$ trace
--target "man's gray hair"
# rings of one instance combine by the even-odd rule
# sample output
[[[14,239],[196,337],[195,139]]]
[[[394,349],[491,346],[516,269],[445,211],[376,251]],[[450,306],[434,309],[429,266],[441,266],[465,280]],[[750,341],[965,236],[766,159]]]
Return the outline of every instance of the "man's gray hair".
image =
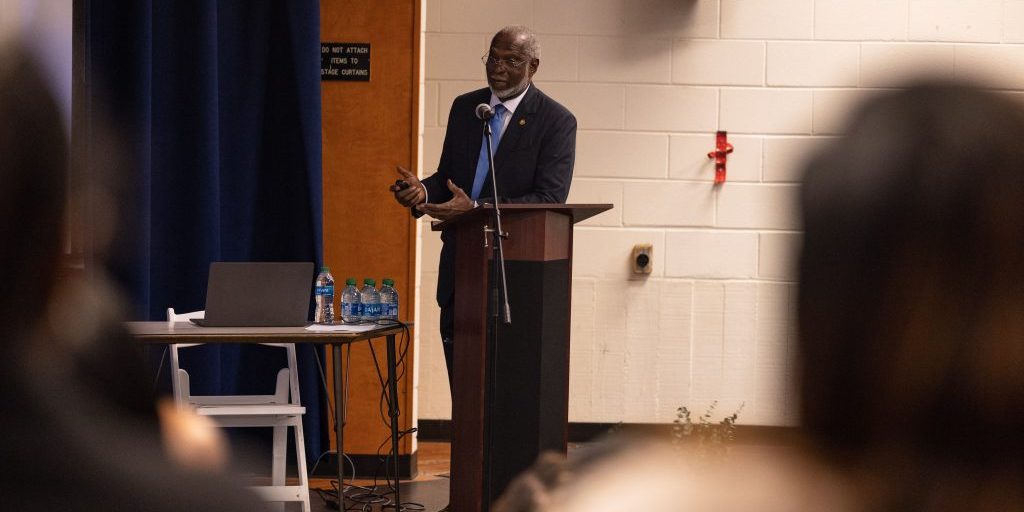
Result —
[[[521,39],[523,46],[523,53],[531,59],[540,59],[541,49],[536,37],[532,30],[525,26],[521,25],[511,25],[503,28],[496,33],[492,41],[500,35],[507,35],[511,36],[515,39]]]

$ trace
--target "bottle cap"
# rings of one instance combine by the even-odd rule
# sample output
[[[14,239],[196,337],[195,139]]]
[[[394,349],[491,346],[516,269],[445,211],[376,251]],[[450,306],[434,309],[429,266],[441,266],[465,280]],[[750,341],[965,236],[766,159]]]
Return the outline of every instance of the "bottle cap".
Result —
[[[353,286],[357,284],[357,280],[354,278],[349,277],[349,278],[346,279],[346,285],[351,285]]]
[[[388,278],[384,278],[382,281],[383,284],[388,286],[392,286],[394,285],[394,281],[392,279]]]
[[[328,272],[330,271],[328,266],[325,265],[321,267],[321,272]]]
[[[364,284],[367,285],[371,286],[375,286],[376,283],[374,279],[370,278],[365,278],[364,280]]]

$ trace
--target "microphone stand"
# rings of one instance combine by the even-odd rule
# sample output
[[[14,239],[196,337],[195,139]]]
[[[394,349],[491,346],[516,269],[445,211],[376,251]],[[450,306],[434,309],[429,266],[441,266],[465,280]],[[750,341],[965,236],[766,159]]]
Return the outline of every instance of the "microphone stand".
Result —
[[[503,323],[507,325],[512,323],[508,295],[506,272],[506,268],[503,251],[502,240],[508,238],[508,234],[502,230],[500,203],[498,194],[493,156],[492,133],[489,122],[485,120],[482,124],[488,150],[487,152],[489,171],[492,182],[494,228],[485,228],[485,231],[492,235],[492,250],[494,254],[492,276],[490,289],[491,293],[490,314],[495,331],[492,335],[496,339],[497,320],[500,312]],[[499,303],[499,294],[501,299]]]
[[[492,132],[489,121],[483,120],[483,130],[487,147],[487,154],[490,177],[492,181],[493,204],[493,228],[485,228],[485,247],[487,238],[486,233],[491,234],[491,247],[493,252],[490,285],[489,313],[490,317],[489,333],[487,341],[488,346],[487,369],[489,382],[486,401],[489,412],[488,417],[494,418],[496,387],[496,374],[498,351],[499,310],[502,322],[507,325],[511,324],[511,314],[509,306],[505,264],[502,241],[509,236],[502,230],[500,205],[493,157]],[[484,461],[488,460],[490,448],[494,445],[493,429],[487,424],[485,436],[488,441],[485,445]],[[486,464],[486,481],[485,485],[487,496],[492,494],[491,490],[493,483],[493,464]]]

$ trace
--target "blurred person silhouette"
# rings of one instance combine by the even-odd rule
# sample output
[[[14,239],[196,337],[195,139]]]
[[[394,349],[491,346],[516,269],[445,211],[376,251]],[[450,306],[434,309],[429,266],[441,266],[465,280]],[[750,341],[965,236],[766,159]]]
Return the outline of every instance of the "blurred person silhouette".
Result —
[[[802,190],[804,237],[799,266],[799,344],[802,421],[809,441],[827,463],[849,476],[869,510],[955,511],[962,510],[1024,510],[1024,291],[1024,107],[1008,96],[971,85],[921,79],[902,90],[881,93],[853,115],[845,135],[808,163]]]
[[[712,468],[684,463],[696,459],[691,451],[674,452],[666,443],[631,443],[574,461],[547,455],[514,482],[492,510],[496,512],[594,512],[628,510],[745,511],[946,512],[969,510],[1024,510],[1024,247],[1024,107],[1011,97],[970,84],[920,78],[903,89],[881,92],[850,115],[845,135],[832,141],[806,164],[801,199],[804,239],[798,263],[798,347],[801,439],[788,448],[758,453],[730,453],[725,464]]]
[[[214,472],[190,470],[184,466],[217,467],[219,443],[199,424],[167,404],[157,406],[142,358],[120,324],[118,293],[105,284],[101,272],[90,279],[73,278],[60,270],[68,177],[68,147],[58,110],[33,61],[9,38],[0,41],[0,182],[0,278],[5,290],[0,296],[0,416],[4,425],[0,444],[0,494],[7,510],[136,510],[159,511],[209,510],[259,510],[263,505],[248,493]]]
[[[623,511],[706,512],[817,512],[825,504],[830,512],[859,512],[840,479],[795,450],[784,449],[735,451],[725,458],[714,455],[693,443],[679,445],[655,436],[639,437],[618,433],[577,449],[568,458],[553,452],[543,453],[531,468],[516,478],[491,508],[491,512],[619,512]]]

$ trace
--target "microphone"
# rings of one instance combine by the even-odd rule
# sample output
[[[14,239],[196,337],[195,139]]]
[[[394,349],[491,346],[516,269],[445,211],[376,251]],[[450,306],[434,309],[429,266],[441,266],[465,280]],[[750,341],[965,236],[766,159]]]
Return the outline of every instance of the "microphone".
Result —
[[[494,116],[494,111],[487,103],[482,103],[477,106],[475,110],[475,114],[477,118],[484,121],[488,120]]]

